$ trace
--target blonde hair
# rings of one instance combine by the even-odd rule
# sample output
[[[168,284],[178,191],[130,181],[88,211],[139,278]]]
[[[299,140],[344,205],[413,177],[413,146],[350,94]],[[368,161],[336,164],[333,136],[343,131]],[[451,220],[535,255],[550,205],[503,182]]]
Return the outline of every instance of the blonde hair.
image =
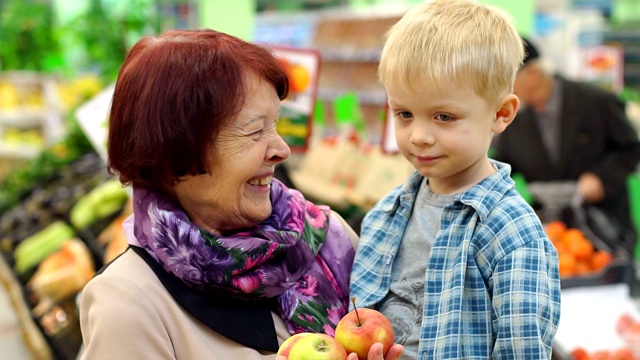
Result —
[[[499,9],[467,0],[435,0],[416,6],[407,12],[389,31],[387,40],[382,51],[378,72],[379,78],[383,85],[399,85],[411,90],[426,85],[442,88],[452,81],[461,86],[470,86],[478,95],[491,102],[512,91],[516,72],[521,67],[524,51],[522,39],[514,28],[508,15]]]

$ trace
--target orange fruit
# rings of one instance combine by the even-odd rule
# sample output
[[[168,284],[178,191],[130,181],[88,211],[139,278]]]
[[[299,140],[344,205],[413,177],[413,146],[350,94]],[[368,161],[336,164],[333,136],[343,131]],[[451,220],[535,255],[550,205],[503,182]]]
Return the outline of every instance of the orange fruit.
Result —
[[[580,260],[579,260],[575,262],[574,273],[576,275],[586,275],[592,272],[592,270],[589,262]]]
[[[575,274],[576,260],[574,255],[570,253],[559,254],[559,272],[561,277],[572,276]]]
[[[574,242],[584,240],[585,238],[584,234],[579,229],[575,228],[568,228],[563,234],[561,238],[561,242],[565,243],[568,245]]]
[[[590,259],[594,252],[594,248],[592,244],[585,238],[579,238],[577,237],[567,244],[568,251],[575,255],[576,259],[581,260],[586,260]]]
[[[569,253],[569,249],[567,245],[561,242],[557,242],[559,243],[555,243],[554,245],[559,255],[560,254]]]
[[[597,250],[592,256],[590,261],[591,269],[595,271],[599,271],[606,267],[613,259],[612,255],[608,251],[602,250]]]
[[[628,348],[621,348],[616,350],[610,359],[611,360],[634,360],[635,358],[634,353]]]
[[[295,64],[297,65],[292,65],[289,69],[291,92],[303,92],[309,86],[310,80],[310,76],[309,72],[307,68],[301,65]]]
[[[544,227],[545,232],[552,242],[556,243],[560,241],[564,232],[565,232],[567,228],[565,223],[559,220],[555,220],[545,224]]]
[[[581,347],[576,347],[571,353],[572,359],[575,360],[591,360],[591,357],[585,349]]]
[[[597,350],[593,355],[592,359],[595,360],[609,360],[611,355],[610,351],[606,350]]]

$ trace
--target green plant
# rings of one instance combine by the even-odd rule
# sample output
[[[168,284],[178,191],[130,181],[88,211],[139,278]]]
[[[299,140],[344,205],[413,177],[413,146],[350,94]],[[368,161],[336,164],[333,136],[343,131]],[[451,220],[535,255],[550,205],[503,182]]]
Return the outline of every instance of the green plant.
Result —
[[[43,71],[47,69],[47,63],[60,56],[60,48],[58,40],[58,34],[54,27],[54,15],[50,0],[1,0],[0,5],[0,70],[22,70]]]
[[[81,48],[85,55],[80,59],[76,67],[93,70],[102,76],[105,80],[110,81],[114,80],[130,46],[142,36],[159,32],[160,23],[152,0],[131,0],[124,2],[108,2],[101,0],[90,0],[87,12],[78,15],[62,28],[66,37],[65,41],[73,46]]]

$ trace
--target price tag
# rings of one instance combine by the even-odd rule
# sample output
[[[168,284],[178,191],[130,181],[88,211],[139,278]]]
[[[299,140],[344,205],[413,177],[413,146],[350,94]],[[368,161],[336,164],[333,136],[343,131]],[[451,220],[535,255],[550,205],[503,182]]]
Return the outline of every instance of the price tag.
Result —
[[[100,157],[106,162],[107,160],[107,139],[108,115],[115,86],[114,84],[108,86],[102,91],[92,98],[77,108],[75,115],[80,126]]]

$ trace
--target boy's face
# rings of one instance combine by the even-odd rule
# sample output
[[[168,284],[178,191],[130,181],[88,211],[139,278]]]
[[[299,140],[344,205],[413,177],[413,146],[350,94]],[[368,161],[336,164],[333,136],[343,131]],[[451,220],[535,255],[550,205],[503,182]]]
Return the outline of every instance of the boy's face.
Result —
[[[460,87],[452,83],[445,89],[437,89],[426,86],[410,90],[403,86],[389,85],[387,89],[389,106],[394,115],[396,139],[401,153],[409,160],[421,175],[429,178],[429,185],[432,191],[439,194],[449,194],[464,191],[495,171],[489,160],[487,153],[493,134],[502,132],[512,117],[506,123],[501,105],[492,105],[478,95],[469,87]],[[515,110],[517,111],[518,101],[515,97]]]

